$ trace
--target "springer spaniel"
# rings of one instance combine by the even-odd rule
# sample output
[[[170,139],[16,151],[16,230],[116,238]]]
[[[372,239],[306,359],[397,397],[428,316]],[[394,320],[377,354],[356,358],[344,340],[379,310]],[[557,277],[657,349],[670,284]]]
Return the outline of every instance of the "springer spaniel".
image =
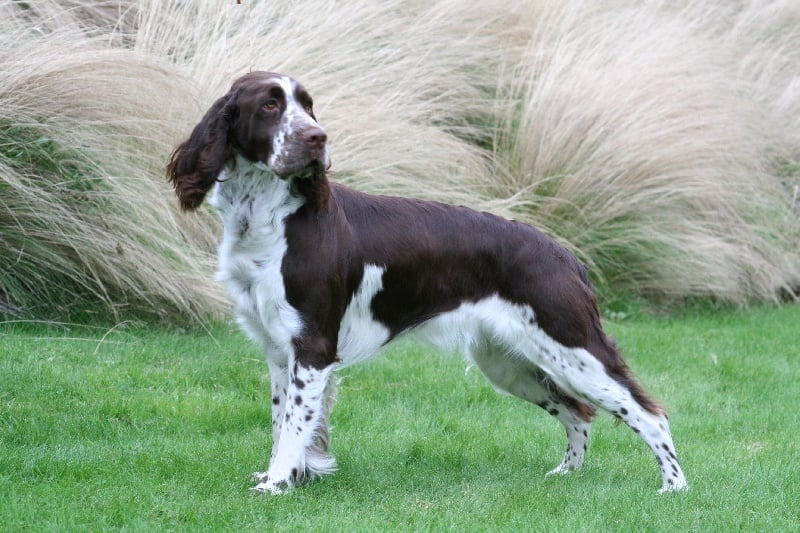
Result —
[[[166,170],[184,210],[197,209],[209,190],[223,225],[218,277],[232,292],[239,324],[264,350],[271,377],[273,444],[268,471],[255,474],[258,492],[281,493],[306,480],[335,471],[336,462],[328,453],[329,419],[334,397],[333,370],[368,359],[399,335],[409,333],[447,349],[460,348],[497,389],[542,407],[565,426],[568,442],[563,461],[548,474],[561,474],[582,467],[592,418],[598,406],[625,422],[654,452],[662,474],[662,492],[683,489],[687,483],[677,459],[665,411],[637,384],[612,340],[605,335],[586,269],[571,253],[531,226],[465,208],[420,200],[368,195],[328,181],[327,135],[314,116],[311,96],[301,84],[281,74],[254,71],[236,80],[228,93],[218,99],[172,156]]]

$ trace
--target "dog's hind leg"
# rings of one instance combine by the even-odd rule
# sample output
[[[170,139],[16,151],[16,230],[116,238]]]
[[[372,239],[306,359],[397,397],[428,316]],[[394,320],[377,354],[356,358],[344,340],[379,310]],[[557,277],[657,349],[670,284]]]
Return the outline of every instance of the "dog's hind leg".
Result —
[[[677,458],[666,414],[662,409],[652,412],[641,405],[628,388],[603,373],[594,375],[591,383],[572,383],[581,387],[573,391],[588,399],[621,420],[646,442],[655,455],[662,475],[662,487],[660,493],[681,490],[687,487],[686,479]]]
[[[470,357],[487,378],[499,391],[510,394],[539,406],[561,422],[567,433],[567,448],[562,462],[546,475],[564,474],[582,467],[587,449],[591,420],[595,413],[594,408],[571,397],[549,380],[543,372],[517,356],[511,355],[501,348],[485,344],[470,350]]]
[[[540,405],[563,424],[566,431],[568,442],[564,457],[560,465],[548,472],[547,476],[558,474],[564,474],[582,467],[588,444],[589,433],[591,426],[591,420],[595,414],[595,409],[591,406],[578,401],[545,379],[551,396]]]
[[[632,378],[623,363],[609,369],[594,355],[584,348],[570,348],[562,345],[541,332],[537,332],[533,342],[525,341],[518,344],[517,350],[545,371],[550,379],[570,396],[602,408],[623,421],[646,442],[656,456],[662,476],[662,492],[680,490],[686,487],[686,481],[676,456],[667,418],[662,408],[650,400]]]

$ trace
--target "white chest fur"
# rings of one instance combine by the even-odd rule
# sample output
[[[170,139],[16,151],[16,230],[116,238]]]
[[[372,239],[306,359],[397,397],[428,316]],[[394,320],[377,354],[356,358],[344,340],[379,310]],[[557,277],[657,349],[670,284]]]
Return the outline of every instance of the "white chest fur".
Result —
[[[285,231],[285,218],[303,205],[304,199],[291,194],[290,183],[274,176],[265,165],[238,158],[234,168],[225,172],[216,186],[210,203],[217,209],[223,223],[223,235],[219,250],[219,263],[217,279],[225,284],[235,301],[237,318],[244,330],[263,347],[268,357],[279,362],[289,360],[292,348],[291,340],[302,330],[302,321],[297,311],[288,303],[280,267],[287,250]]]
[[[303,321],[299,312],[288,302],[281,267],[288,248],[285,232],[285,219],[303,204],[303,199],[291,193],[291,185],[288,181],[276,178],[264,164],[250,162],[239,158],[234,168],[225,172],[214,190],[210,203],[217,209],[223,224],[223,235],[219,250],[219,263],[217,279],[226,285],[235,302],[237,319],[241,326],[264,350],[268,359],[282,366],[292,357],[292,339],[302,333]],[[345,366],[371,358],[389,339],[389,330],[373,318],[370,308],[371,299],[382,289],[382,278],[385,268],[373,265],[365,265],[364,276],[342,319],[337,346],[337,354],[342,365]]]

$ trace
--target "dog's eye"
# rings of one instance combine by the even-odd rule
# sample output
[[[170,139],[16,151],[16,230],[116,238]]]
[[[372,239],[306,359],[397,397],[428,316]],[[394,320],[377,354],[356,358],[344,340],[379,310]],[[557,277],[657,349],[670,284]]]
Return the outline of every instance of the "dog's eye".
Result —
[[[269,98],[263,105],[264,108],[271,111],[276,109],[279,105],[278,100],[274,98]]]
[[[309,115],[313,115],[312,105],[307,105],[305,107],[304,105],[304,109]]]

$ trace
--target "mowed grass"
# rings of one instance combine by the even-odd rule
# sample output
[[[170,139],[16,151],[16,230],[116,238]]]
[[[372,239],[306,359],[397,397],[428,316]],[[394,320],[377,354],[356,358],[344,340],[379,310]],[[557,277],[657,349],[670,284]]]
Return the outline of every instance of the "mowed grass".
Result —
[[[114,330],[7,323],[0,325],[0,530],[144,530],[375,531],[379,530],[540,531],[792,531],[800,527],[800,423],[797,416],[800,393],[800,306],[719,312],[689,312],[669,319],[640,317],[608,324],[646,387],[669,406],[673,434],[691,490],[659,497],[660,476],[652,454],[632,432],[605,415],[596,421],[584,469],[567,476],[543,477],[561,458],[566,442],[560,424],[540,409],[495,393],[477,369],[468,370],[463,358],[439,355],[410,344],[401,344],[371,363],[342,371],[331,446],[340,463],[339,473],[283,496],[273,497],[250,492],[249,473],[267,468],[270,443],[268,374],[261,355],[231,326],[215,326],[210,333],[179,332],[120,326]]]

